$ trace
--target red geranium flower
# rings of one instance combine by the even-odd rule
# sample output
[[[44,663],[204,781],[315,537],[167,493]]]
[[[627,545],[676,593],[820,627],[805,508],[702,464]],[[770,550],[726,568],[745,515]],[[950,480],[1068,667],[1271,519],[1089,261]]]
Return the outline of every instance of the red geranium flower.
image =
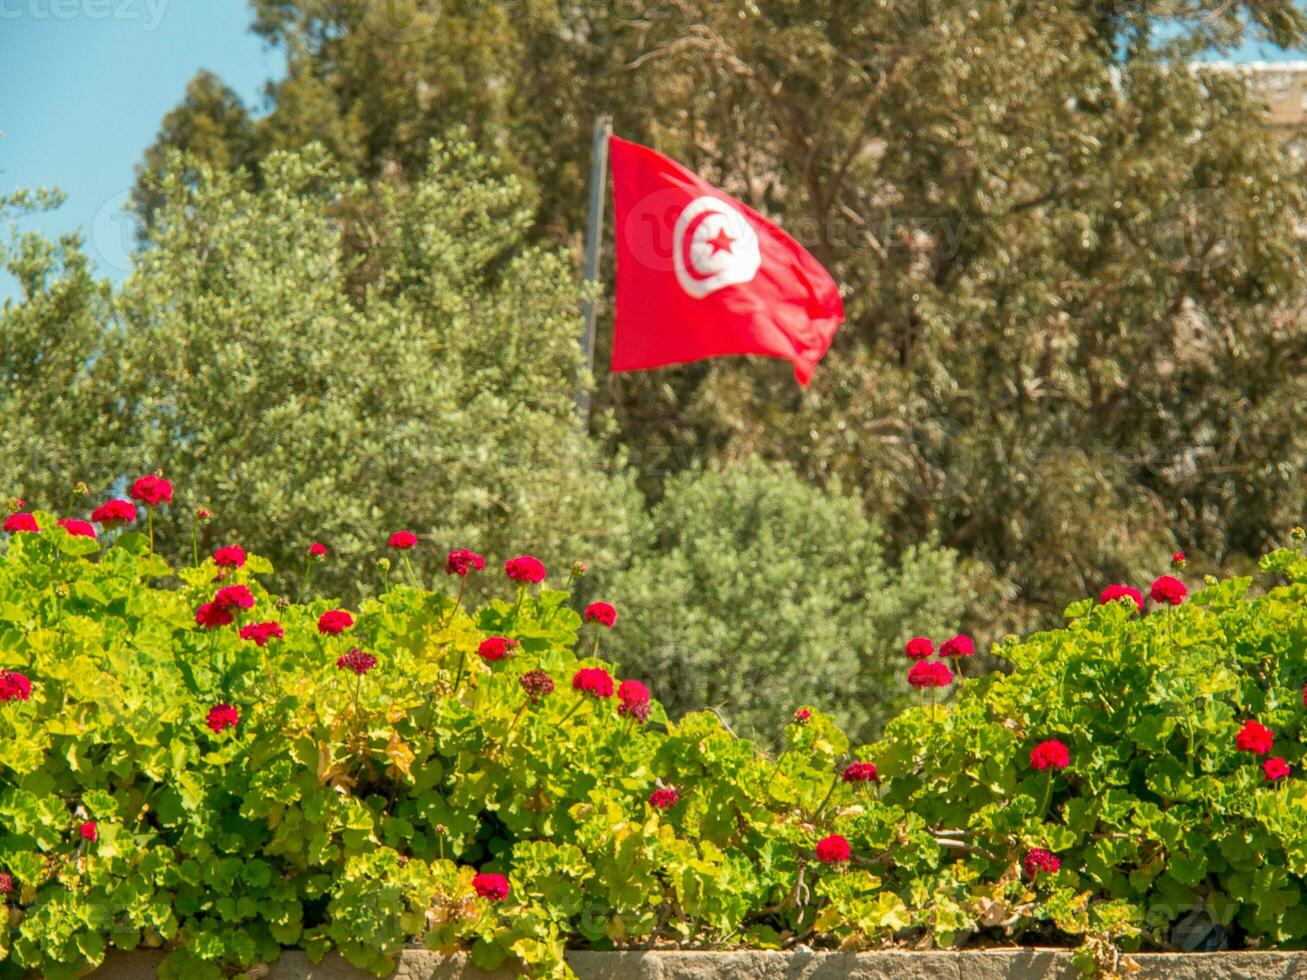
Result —
[[[1187,589],[1181,581],[1171,576],[1164,575],[1155,580],[1150,589],[1150,596],[1156,602],[1177,605],[1181,604],[1187,594]]]
[[[26,701],[30,699],[31,689],[31,681],[23,674],[15,671],[3,670],[0,674],[0,702],[16,701]]]
[[[14,534],[23,532],[34,533],[39,533],[40,529],[34,516],[29,513],[21,512],[12,514],[4,520],[3,529],[6,533]]]
[[[648,799],[649,804],[655,808],[661,810],[665,810],[675,806],[679,799],[679,794],[675,788],[667,787],[655,789],[650,795]]]
[[[953,679],[953,674],[949,666],[941,661],[918,660],[910,669],[908,673],[908,680],[911,685],[918,688],[937,687],[949,686]]]
[[[851,763],[843,770],[842,777],[843,781],[847,783],[870,782],[878,782],[878,771],[876,765],[870,762],[856,761]]]
[[[651,695],[647,686],[637,680],[625,680],[618,686],[617,693],[620,703],[618,710],[619,715],[630,716],[640,723],[645,722],[649,716]]]
[[[1170,562],[1173,569],[1183,569],[1186,564],[1186,556],[1184,551],[1176,551],[1171,557]]]
[[[592,622],[610,628],[614,625],[617,617],[617,612],[614,606],[604,601],[597,601],[587,605],[583,615],[586,622]]]
[[[87,537],[93,539],[97,537],[94,526],[89,522],[77,519],[66,518],[58,521],[58,526],[62,528],[69,534],[76,537]]]
[[[170,482],[154,474],[148,474],[136,480],[129,491],[129,496],[134,500],[152,507],[165,503],[171,503],[173,498],[173,487]]]
[[[837,834],[831,834],[816,843],[815,852],[817,859],[827,864],[834,864],[849,860],[851,856],[851,848],[847,839]]]
[[[1273,745],[1273,732],[1256,720],[1248,719],[1236,736],[1236,750],[1249,752],[1258,755],[1263,755],[1269,753]]]
[[[1286,761],[1281,757],[1271,757],[1264,761],[1263,766],[1265,777],[1268,782],[1275,782],[1290,775],[1290,768]]]
[[[94,842],[98,839],[98,831],[96,822],[93,820],[81,823],[78,829],[80,835],[85,841]]]
[[[542,697],[553,692],[555,686],[552,677],[545,671],[538,669],[533,669],[525,673],[520,677],[519,682],[533,704],[537,704]]]
[[[1060,859],[1049,851],[1039,848],[1035,848],[1030,850],[1023,862],[1026,873],[1032,878],[1036,877],[1040,872],[1055,873],[1060,869]]]
[[[451,551],[447,557],[445,569],[447,574],[465,577],[471,570],[482,570],[485,566],[485,560],[483,556],[468,549],[464,548]]]
[[[613,696],[613,680],[609,673],[604,668],[582,668],[575,673],[571,683],[574,690],[600,698],[608,698]]]
[[[106,527],[112,527],[133,522],[137,519],[137,511],[135,505],[128,501],[120,499],[111,499],[93,509],[91,515],[91,520]]]
[[[481,641],[477,651],[478,655],[488,662],[494,662],[502,660],[511,655],[511,650],[519,646],[518,642],[512,639],[500,636],[494,636]]]
[[[239,545],[234,544],[219,548],[213,555],[213,559],[216,565],[223,567],[240,568],[245,564],[247,556],[245,550]]]
[[[12,893],[14,889],[14,881],[11,875],[6,872],[0,872],[0,895],[7,895]]]
[[[1302,698],[1304,707],[1307,707],[1307,683],[1305,683],[1303,690],[1303,696]]]
[[[409,531],[404,530],[394,532],[390,536],[388,542],[389,547],[396,550],[406,550],[410,549],[416,545],[418,540],[416,535]]]
[[[255,605],[255,599],[248,587],[242,584],[237,584],[218,589],[213,600],[214,604],[227,609],[250,609]]]
[[[207,726],[216,733],[220,733],[228,727],[235,727],[239,721],[239,715],[237,709],[228,704],[223,703],[214,706],[209,712],[206,721]]]
[[[308,553],[311,558],[324,558],[328,552],[327,546],[320,542],[313,542],[308,549]]]
[[[1051,739],[1040,743],[1032,749],[1030,756],[1030,763],[1033,768],[1040,771],[1051,769],[1061,770],[1068,766],[1070,760],[1068,747],[1057,739]]]
[[[520,583],[538,583],[544,580],[547,574],[544,564],[532,556],[519,556],[508,560],[504,566],[504,571],[509,578]]]
[[[940,657],[974,656],[974,643],[969,636],[959,634],[942,643],[940,650]]]
[[[317,627],[320,633],[324,635],[337,635],[354,625],[354,619],[348,611],[341,609],[333,609],[325,612],[318,618]]]
[[[337,668],[341,670],[349,670],[360,676],[364,675],[377,665],[377,657],[358,648],[352,648],[348,653],[337,659]]]
[[[239,635],[241,639],[251,641],[260,647],[264,647],[270,638],[284,638],[284,629],[278,622],[270,621],[269,622],[251,623],[241,628]]]
[[[209,602],[201,605],[196,614],[196,621],[198,625],[211,629],[227,626],[233,622],[233,616],[227,608],[214,602]]]
[[[800,708],[794,714],[793,718],[794,722],[800,725],[805,725],[810,721],[811,715],[810,709],[806,708]],[[1307,688],[1305,688],[1305,703],[1307,703]]]
[[[1112,584],[1101,591],[1100,598],[1100,604],[1106,604],[1124,598],[1132,600],[1140,612],[1143,608],[1143,597],[1140,590],[1123,584]]]
[[[910,658],[917,660],[929,657],[934,653],[934,644],[929,638],[923,637],[914,637],[907,642],[905,649],[906,655]]]
[[[510,886],[508,880],[504,875],[495,873],[479,873],[473,879],[472,884],[474,889],[479,896],[490,901],[496,902],[508,899],[510,892]]]

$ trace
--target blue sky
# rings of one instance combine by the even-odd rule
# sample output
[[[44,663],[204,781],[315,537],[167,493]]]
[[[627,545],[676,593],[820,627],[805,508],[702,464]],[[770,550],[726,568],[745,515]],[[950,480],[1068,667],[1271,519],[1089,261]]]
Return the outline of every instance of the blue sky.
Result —
[[[118,280],[126,273],[131,229],[119,212],[134,179],[133,168],[156,135],[163,116],[180,101],[187,83],[201,67],[215,71],[250,104],[258,106],[264,81],[284,72],[284,59],[248,31],[250,16],[246,0],[0,0],[0,183],[0,194],[22,187],[56,186],[67,194],[67,203],[59,211],[25,220],[23,226],[54,235],[80,227],[102,274]],[[14,282],[0,272],[0,298],[13,295]]]
[[[24,221],[24,226],[54,235],[80,227],[101,273],[117,281],[127,272],[132,229],[121,212],[134,178],[133,168],[155,136],[164,114],[180,100],[187,82],[202,67],[215,72],[257,110],[264,81],[283,74],[285,60],[248,32],[249,12],[246,0],[0,0],[0,155],[0,194],[21,187],[57,186],[69,196],[63,209]],[[1240,60],[1279,60],[1290,56],[1277,50],[1250,45],[1237,53]],[[13,295],[14,282],[0,272],[0,299]]]

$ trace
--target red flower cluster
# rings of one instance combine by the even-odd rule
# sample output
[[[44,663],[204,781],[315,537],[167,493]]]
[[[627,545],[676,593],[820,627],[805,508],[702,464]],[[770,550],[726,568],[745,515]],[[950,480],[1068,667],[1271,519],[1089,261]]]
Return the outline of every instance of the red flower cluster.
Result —
[[[968,636],[959,634],[942,643],[940,650],[940,657],[950,657],[973,656],[975,652],[973,640]]]
[[[221,587],[216,593],[213,602],[216,605],[226,609],[250,609],[255,605],[255,599],[248,587],[242,584]]]
[[[1237,750],[1249,752],[1258,755],[1264,755],[1270,752],[1273,745],[1274,736],[1271,730],[1255,720],[1248,719],[1237,734],[1235,742]]]
[[[851,856],[851,848],[847,839],[837,834],[832,834],[817,842],[815,852],[817,859],[827,864],[834,864],[849,860]]]
[[[1184,551],[1177,551],[1171,556],[1170,563],[1173,569],[1183,569],[1186,564],[1186,556]]]
[[[0,872],[0,895],[7,895],[12,893],[14,889],[14,881],[11,875],[6,872]]]
[[[508,880],[504,875],[495,873],[479,873],[473,879],[472,884],[474,889],[479,896],[490,901],[496,902],[508,899],[510,892],[510,886]]]
[[[269,622],[251,623],[241,628],[239,635],[241,639],[251,641],[260,647],[264,647],[271,638],[284,638],[284,628],[276,621],[267,621]]]
[[[794,712],[793,720],[796,724],[805,725],[811,720],[811,710],[807,708],[800,708]],[[1307,688],[1305,688],[1304,699],[1307,704]]]
[[[40,529],[34,516],[29,513],[22,512],[12,514],[5,519],[3,525],[3,530],[7,533],[13,534],[25,532],[32,533],[39,533]]]
[[[478,655],[488,662],[496,662],[502,660],[511,655],[511,650],[519,646],[518,642],[512,639],[500,636],[494,636],[481,641],[477,651]]]
[[[1269,757],[1263,764],[1263,769],[1265,777],[1268,782],[1275,782],[1290,775],[1290,768],[1286,761],[1281,757]]]
[[[245,550],[239,545],[233,545],[223,546],[214,552],[213,559],[215,564],[221,567],[239,568],[244,566],[247,556]]]
[[[352,648],[349,652],[337,659],[337,669],[342,670],[350,670],[358,676],[364,675],[377,665],[377,657],[358,648]]]
[[[78,829],[80,835],[85,841],[94,842],[98,840],[98,830],[96,822],[93,820],[81,823]]]
[[[625,680],[618,686],[617,693],[620,703],[617,710],[619,715],[632,717],[639,723],[643,723],[649,718],[651,694],[647,686],[637,680]]]
[[[656,809],[666,810],[676,805],[679,800],[679,795],[676,789],[671,787],[662,787],[654,790],[649,796],[648,803]]]
[[[485,560],[483,556],[468,549],[464,548],[451,551],[447,557],[445,569],[447,574],[465,577],[473,570],[479,571],[485,568]]]
[[[906,654],[910,659],[918,660],[930,657],[934,652],[934,644],[929,638],[923,637],[914,637],[908,641],[905,647]]]
[[[1180,605],[1188,593],[1185,586],[1179,579],[1164,575],[1155,580],[1150,589],[1150,595],[1154,602],[1176,605]]]
[[[26,701],[30,699],[31,689],[31,682],[23,673],[3,669],[0,673],[0,702],[16,701]]]
[[[148,474],[136,480],[129,491],[129,495],[133,500],[151,507],[158,506],[165,503],[171,503],[173,499],[173,487],[170,482],[154,474]]]
[[[613,679],[604,668],[581,668],[574,675],[572,682],[573,689],[597,698],[608,698],[613,696]]]
[[[206,725],[216,733],[220,733],[229,727],[235,727],[239,721],[239,715],[237,709],[228,704],[222,703],[211,708],[206,719]]]
[[[354,619],[348,611],[341,609],[333,609],[325,612],[318,618],[317,627],[320,633],[324,635],[338,635],[354,625]]]
[[[328,552],[327,546],[320,542],[315,541],[310,546],[308,550],[308,554],[310,558],[325,558]]]
[[[1032,749],[1030,756],[1030,763],[1033,768],[1040,771],[1051,769],[1061,770],[1067,767],[1070,761],[1069,750],[1065,744],[1054,738],[1040,743]]]
[[[944,687],[952,683],[953,679],[953,673],[946,663],[939,661],[918,660],[911,668],[908,673],[908,680],[910,685],[917,688]]]
[[[1049,851],[1039,848],[1034,848],[1026,856],[1023,863],[1027,875],[1034,879],[1040,872],[1055,873],[1060,869],[1060,859]]]
[[[878,782],[878,770],[874,763],[861,761],[855,761],[846,766],[842,773],[842,780],[847,783]]]
[[[94,527],[91,523],[77,519],[66,518],[58,521],[58,526],[62,528],[69,534],[75,537],[86,537],[94,539],[97,535]]]
[[[533,704],[538,704],[542,697],[553,692],[555,686],[552,677],[545,671],[538,669],[533,669],[525,673],[520,677],[519,682]]]
[[[1123,584],[1112,584],[1101,591],[1100,598],[1100,604],[1106,604],[1120,599],[1127,598],[1133,601],[1139,611],[1143,611],[1143,597],[1140,590]]]
[[[198,609],[196,615],[197,624],[207,629],[213,629],[230,625],[233,621],[233,616],[227,607],[220,605],[215,602],[209,602],[201,605]]]
[[[597,601],[587,605],[583,615],[586,622],[593,622],[609,628],[613,627],[617,616],[617,612],[614,606],[606,602]]]
[[[519,556],[508,560],[504,566],[505,573],[511,580],[521,583],[527,583],[538,584],[546,578],[547,574],[544,564],[532,556]]]
[[[120,499],[111,499],[93,509],[91,513],[91,520],[106,527],[113,527],[134,522],[137,518],[137,511],[135,505],[128,501]]]
[[[418,542],[417,536],[411,532],[406,530],[401,530],[391,534],[388,541],[388,545],[391,549],[400,550],[407,550],[413,548]]]

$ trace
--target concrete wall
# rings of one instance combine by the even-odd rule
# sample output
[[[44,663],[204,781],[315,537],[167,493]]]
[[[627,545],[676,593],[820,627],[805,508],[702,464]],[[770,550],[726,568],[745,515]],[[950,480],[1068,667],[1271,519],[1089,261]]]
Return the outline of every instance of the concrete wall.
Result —
[[[1079,980],[1080,974],[1065,951],[1027,949],[956,952],[878,952],[855,954],[820,952],[730,952],[572,953],[567,959],[580,980],[849,980],[1040,980]],[[1141,954],[1134,957],[1142,969],[1131,977],[1176,980],[1284,980],[1307,977],[1307,952],[1227,952],[1180,954]],[[471,966],[464,955],[444,956],[424,950],[405,951],[393,976],[398,980],[508,980],[518,974],[506,969],[490,974]],[[334,956],[313,967],[301,953],[285,953],[276,963],[252,971],[248,976],[265,980],[363,980],[369,976]],[[99,980],[133,980],[154,977],[161,954],[150,952],[111,955],[103,967],[89,975]]]

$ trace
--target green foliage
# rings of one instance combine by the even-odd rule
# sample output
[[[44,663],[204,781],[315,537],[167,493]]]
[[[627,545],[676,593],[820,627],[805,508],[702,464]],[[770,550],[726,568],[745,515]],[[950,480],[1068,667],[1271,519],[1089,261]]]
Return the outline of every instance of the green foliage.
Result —
[[[949,636],[955,630],[971,595],[953,553],[933,547],[910,548],[893,569],[882,554],[881,530],[866,519],[856,498],[807,486],[787,470],[754,462],[723,471],[675,476],[652,514],[655,540],[612,584],[610,592],[622,612],[614,640],[631,669],[659,680],[660,696],[674,715],[706,706],[717,709],[734,730],[767,743],[774,737],[777,709],[809,704],[828,711],[855,737],[871,737],[905,693],[902,644],[915,633]]]
[[[810,483],[857,488],[894,553],[930,536],[990,569],[994,589],[977,608],[993,621],[989,634],[1055,623],[1064,604],[1097,581],[1139,576],[1178,546],[1211,567],[1241,572],[1307,509],[1307,333],[1304,329],[1304,161],[1275,144],[1241,75],[1178,70],[1193,52],[1252,39],[1301,47],[1306,19],[1293,0],[1130,4],[917,0],[700,0],[563,5],[486,0],[444,0],[437,16],[417,0],[254,0],[255,30],[288,55],[289,77],[273,85],[254,158],[319,134],[353,173],[370,180],[416,179],[424,172],[427,140],[461,119],[538,192],[533,234],[575,246],[583,227],[590,127],[596,112],[613,112],[617,132],[672,153],[795,233],[842,282],[849,316],[809,393],[798,394],[785,367],[755,358],[610,379],[596,396],[619,420],[613,443],[633,450],[651,500],[668,472],[758,454],[790,462]],[[221,129],[228,110],[195,105],[193,130]],[[169,121],[160,145],[196,146]],[[610,331],[600,329],[598,365]]]
[[[315,625],[332,601],[285,602],[261,586],[272,565],[253,555],[242,568],[168,567],[139,532],[122,531],[108,548],[55,527],[51,514],[37,512],[43,532],[10,535],[0,560],[0,667],[31,678],[31,698],[0,701],[0,868],[14,880],[0,922],[0,959],[45,977],[75,977],[113,948],[164,947],[163,976],[216,977],[301,946],[315,959],[333,949],[381,976],[406,942],[467,949],[485,967],[516,956],[536,974],[561,973],[565,947],[621,948],[656,942],[784,947],[807,941],[856,948],[904,938],[941,945],[1035,930],[1083,939],[1087,957],[1165,939],[1167,925],[1194,906],[1266,942],[1303,942],[1307,796],[1297,775],[1268,787],[1254,758],[1233,748],[1240,721],[1254,715],[1275,728],[1278,750],[1300,769],[1307,659],[1307,557],[1297,550],[1272,553],[1264,567],[1288,582],[1249,599],[1246,579],[1213,584],[1184,605],[1135,616],[1130,606],[1077,604],[1069,628],[1000,647],[1013,672],[967,680],[953,705],[907,710],[879,743],[856,750],[825,714],[788,724],[782,752],[770,757],[702,711],[673,722],[655,701],[646,722],[568,686],[577,667],[597,667],[566,592],[528,586],[473,611],[452,597],[399,585],[361,604],[344,634],[324,636]],[[247,585],[255,603],[230,626],[202,629],[194,613],[220,586]],[[1068,770],[1036,774],[1027,761],[1032,744],[1055,735],[1071,746]],[[834,830],[851,841],[853,860],[823,865],[813,845]],[[1033,845],[1060,855],[1061,870],[1032,879],[1018,868]],[[506,874],[510,896],[496,903],[475,892],[473,870]],[[879,763],[881,784],[844,782],[839,772],[851,757]],[[238,637],[239,625],[275,619],[285,632],[262,647]],[[518,640],[513,657],[487,663],[475,651],[489,634]],[[356,675],[335,662],[355,646],[376,652],[376,666]],[[546,670],[557,687],[533,700],[519,681],[527,670]],[[237,725],[216,731],[205,718],[220,703],[238,710]],[[675,787],[680,798],[661,811],[647,801],[655,787]]]
[[[465,141],[432,147],[425,179],[377,191],[380,218],[357,219],[341,203],[361,191],[340,181],[320,148],[265,160],[256,193],[245,176],[194,166],[176,155],[155,188],[160,201],[133,272],[116,295],[92,281],[74,241],[55,249],[30,235],[14,257],[31,288],[0,314],[0,335],[9,364],[0,380],[0,431],[14,450],[0,466],[16,493],[64,502],[81,475],[99,492],[146,470],[162,469],[184,492],[163,522],[175,558],[190,554],[191,514],[201,506],[214,511],[214,521],[199,528],[202,550],[236,540],[259,540],[284,572],[300,569],[310,540],[328,542],[334,557],[320,569],[324,584],[339,591],[373,587],[382,578],[355,567],[365,545],[404,525],[426,537],[502,552],[509,543],[556,560],[577,552],[616,565],[643,536],[642,504],[620,457],[605,459],[576,422],[573,398],[580,384],[578,292],[563,256],[522,242],[529,215],[527,194],[516,180],[501,175]],[[386,271],[377,281],[355,290],[357,273],[370,262]],[[80,473],[65,464],[81,452],[88,464]],[[228,512],[211,507],[219,499],[241,500]],[[347,258],[343,237],[362,243]]]

